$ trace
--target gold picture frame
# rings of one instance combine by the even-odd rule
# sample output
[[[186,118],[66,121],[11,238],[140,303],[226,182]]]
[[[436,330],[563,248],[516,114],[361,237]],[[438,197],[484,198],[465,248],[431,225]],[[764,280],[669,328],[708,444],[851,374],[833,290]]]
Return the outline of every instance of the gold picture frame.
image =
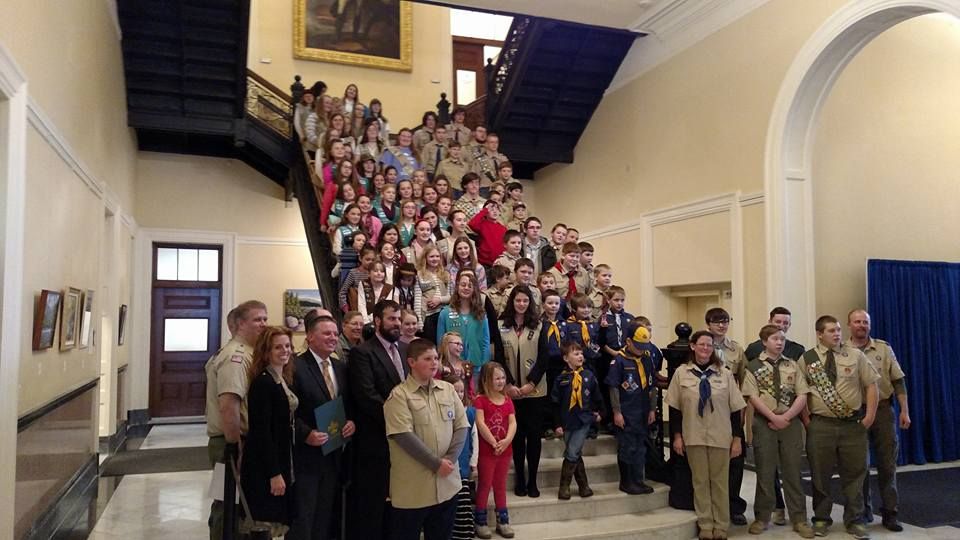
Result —
[[[363,11],[358,13],[361,0],[294,0],[294,58],[301,59],[337,63],[365,67],[408,72],[412,70],[412,4],[405,0],[362,0]]]

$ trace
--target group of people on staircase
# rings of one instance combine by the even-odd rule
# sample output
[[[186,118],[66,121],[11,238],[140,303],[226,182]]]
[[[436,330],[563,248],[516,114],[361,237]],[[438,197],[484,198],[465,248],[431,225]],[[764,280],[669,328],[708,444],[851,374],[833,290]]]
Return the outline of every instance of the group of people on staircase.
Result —
[[[428,111],[419,130],[401,129],[393,146],[379,100],[362,105],[356,85],[348,86],[342,99],[331,98],[318,82],[297,106],[296,129],[314,167],[321,230],[331,235],[341,323],[326,309],[305,317],[306,341],[298,356],[289,329],[266,327],[266,307],[256,300],[239,305],[228,318],[234,338],[207,363],[207,412],[211,461],[223,461],[225,443],[242,444],[241,485],[251,503],[251,517],[290,539],[417,539],[514,537],[505,490],[511,463],[517,497],[540,497],[538,478],[543,439],[562,438],[564,445],[558,499],[569,500],[574,479],[581,499],[592,495],[582,449],[601,429],[616,435],[620,490],[634,496],[653,492],[644,477],[659,395],[665,386],[663,354],[651,341],[652,322],[625,311],[626,290],[614,284],[611,266],[593,263],[594,248],[573,228],[558,222],[544,238],[540,218],[528,216],[521,183],[512,178],[512,163],[498,151],[498,138],[481,126],[466,129],[461,109],[445,127]],[[730,316],[718,307],[706,313],[707,328],[692,335],[688,362],[674,372],[665,393],[672,451],[689,465],[701,538],[725,538],[731,522],[745,525],[745,505],[739,497],[745,449],[752,435],[758,471],[755,535],[784,517],[774,509],[782,483],[793,528],[803,537],[826,533],[830,523],[829,479],[838,464],[848,505],[844,520],[847,530],[865,539],[863,496],[868,432],[880,450],[884,526],[897,529],[891,396],[898,396],[901,427],[909,426],[902,372],[887,344],[869,337],[869,315],[851,311],[852,340],[841,344],[839,322],[828,315],[817,320],[818,346],[808,351],[785,338],[790,312],[779,307],[746,352],[726,335]],[[317,424],[314,409],[338,398],[345,404],[345,423],[336,427],[349,441],[345,448],[324,451],[333,433]],[[799,459],[804,427],[814,486],[814,524],[808,525],[799,482]],[[222,502],[213,503],[210,538],[220,538]]]

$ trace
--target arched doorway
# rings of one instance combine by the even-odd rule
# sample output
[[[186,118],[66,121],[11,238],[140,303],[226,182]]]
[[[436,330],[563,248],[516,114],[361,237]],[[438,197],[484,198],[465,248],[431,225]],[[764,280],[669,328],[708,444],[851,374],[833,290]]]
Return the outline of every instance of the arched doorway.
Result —
[[[857,53],[874,38],[896,24],[918,16],[941,12],[960,17],[960,4],[941,0],[855,0],[834,14],[805,44],[790,67],[778,93],[768,130],[765,159],[766,243],[767,295],[768,305],[790,305],[798,328],[810,328],[816,316],[814,241],[814,217],[811,164],[815,126],[823,104],[838,76]]]

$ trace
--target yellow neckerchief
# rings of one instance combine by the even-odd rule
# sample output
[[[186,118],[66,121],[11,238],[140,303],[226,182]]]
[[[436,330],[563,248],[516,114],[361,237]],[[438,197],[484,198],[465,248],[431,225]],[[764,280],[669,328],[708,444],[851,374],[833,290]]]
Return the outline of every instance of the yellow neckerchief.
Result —
[[[640,356],[636,356],[630,353],[626,344],[624,347],[619,351],[622,356],[627,359],[633,360],[636,364],[641,383],[641,388],[647,388],[647,375]]]
[[[588,323],[585,321],[578,321],[575,317],[571,316],[568,320],[568,322],[572,322],[579,323],[581,327],[581,334],[583,342],[584,347],[588,347],[591,341],[589,334]]]
[[[555,337],[558,347],[561,346],[561,339],[559,327],[557,320],[546,320],[550,325],[547,335],[548,341],[551,337]]]
[[[575,406],[583,407],[582,392],[583,381],[581,373],[584,369],[580,367],[572,371],[571,388],[571,394],[569,408],[568,410],[573,410]]]

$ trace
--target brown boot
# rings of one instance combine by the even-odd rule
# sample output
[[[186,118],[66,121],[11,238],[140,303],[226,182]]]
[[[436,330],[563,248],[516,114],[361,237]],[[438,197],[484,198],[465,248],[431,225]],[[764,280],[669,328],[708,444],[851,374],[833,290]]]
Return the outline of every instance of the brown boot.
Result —
[[[581,456],[574,471],[574,476],[576,480],[581,498],[586,498],[592,496],[594,493],[589,485],[585,469],[585,465]]]
[[[558,492],[558,499],[563,500],[569,500],[571,497],[570,486],[577,464],[563,459],[560,480],[560,484]]]

